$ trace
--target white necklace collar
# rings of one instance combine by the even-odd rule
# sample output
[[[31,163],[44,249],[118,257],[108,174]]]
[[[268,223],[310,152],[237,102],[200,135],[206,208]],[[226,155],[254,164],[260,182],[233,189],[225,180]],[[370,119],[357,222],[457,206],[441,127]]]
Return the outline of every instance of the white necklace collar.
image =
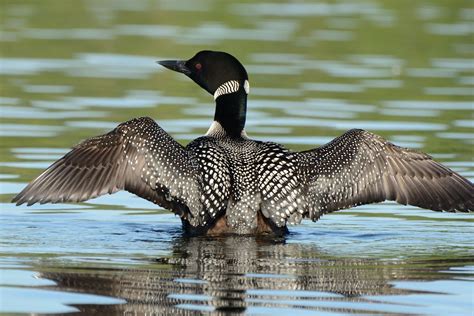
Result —
[[[239,90],[240,86],[239,82],[236,80],[230,80],[218,87],[214,94],[214,100],[216,100],[219,96],[227,94],[233,93]],[[244,89],[247,94],[249,94],[250,86],[248,80],[245,80],[244,85]]]

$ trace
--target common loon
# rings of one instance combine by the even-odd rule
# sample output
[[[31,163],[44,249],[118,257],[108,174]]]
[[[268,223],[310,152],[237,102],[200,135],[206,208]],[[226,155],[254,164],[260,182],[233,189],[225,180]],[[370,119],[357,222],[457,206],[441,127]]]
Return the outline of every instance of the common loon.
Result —
[[[158,61],[166,68],[185,74],[213,96],[216,104],[214,121],[205,135],[196,139],[184,147],[177,142],[149,117],[136,118],[121,124],[109,133],[88,139],[77,145],[68,153],[45,170],[12,200],[18,204],[73,202],[84,201],[108,193],[126,190],[172,211],[181,217],[184,230],[191,235],[207,234],[214,235],[227,233],[244,234],[271,233],[281,235],[287,232],[287,224],[299,224],[304,217],[317,221],[323,214],[359,205],[390,200],[438,211],[453,211],[469,212],[474,210],[474,185],[468,180],[420,152],[399,147],[368,131],[357,129],[350,130],[323,146],[303,152],[293,152],[276,143],[252,140],[246,134],[245,127],[249,82],[246,70],[236,58],[226,52],[202,51],[187,61],[177,60]]]

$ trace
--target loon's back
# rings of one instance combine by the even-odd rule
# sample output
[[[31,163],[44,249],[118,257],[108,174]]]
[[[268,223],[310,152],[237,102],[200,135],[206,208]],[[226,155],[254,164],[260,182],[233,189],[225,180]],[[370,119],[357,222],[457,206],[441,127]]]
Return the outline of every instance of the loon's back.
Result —
[[[225,230],[230,233],[247,234],[268,231],[274,232],[279,230],[286,231],[285,225],[287,221],[295,224],[301,221],[303,210],[301,206],[298,213],[301,190],[298,180],[298,167],[295,153],[289,151],[279,144],[252,140],[246,137],[229,138],[217,133],[211,133],[190,143],[186,148],[196,159],[201,175],[200,181],[203,189],[202,202],[211,212],[214,217],[222,218],[218,226],[220,230]]]

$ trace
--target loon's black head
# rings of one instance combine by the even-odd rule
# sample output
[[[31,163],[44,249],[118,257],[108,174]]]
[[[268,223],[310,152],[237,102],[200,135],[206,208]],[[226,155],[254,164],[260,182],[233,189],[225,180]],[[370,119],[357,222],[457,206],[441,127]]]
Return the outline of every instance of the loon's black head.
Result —
[[[222,94],[231,92],[235,92],[242,86],[247,94],[249,89],[248,76],[246,71],[242,64],[233,56],[225,52],[209,51],[199,51],[195,56],[188,60],[174,60],[158,61],[159,64],[169,69],[182,73],[186,75],[216,98]]]

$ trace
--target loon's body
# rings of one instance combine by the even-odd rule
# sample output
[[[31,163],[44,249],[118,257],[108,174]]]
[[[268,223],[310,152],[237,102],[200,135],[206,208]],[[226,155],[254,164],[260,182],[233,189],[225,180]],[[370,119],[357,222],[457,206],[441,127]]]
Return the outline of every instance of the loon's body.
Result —
[[[239,61],[229,54],[221,52],[202,51],[187,61],[163,61],[158,63],[168,68],[185,74],[214,96],[216,107],[214,121],[206,135],[195,140],[184,147],[173,139],[150,118],[139,118],[123,123],[107,134],[89,139],[81,143],[47,169],[13,199],[18,204],[73,202],[83,201],[108,193],[126,190],[171,210],[181,218],[185,231],[191,234],[220,234],[224,233],[253,234],[268,233],[285,234],[287,224],[298,224],[304,218],[315,220],[326,213],[359,205],[390,200],[438,211],[453,211],[469,212],[474,210],[474,186],[470,181],[433,160],[428,155],[391,144],[379,136],[363,130],[351,130],[322,147],[302,152],[293,152],[276,143],[257,141],[248,138],[244,130],[249,86],[247,73]]]

